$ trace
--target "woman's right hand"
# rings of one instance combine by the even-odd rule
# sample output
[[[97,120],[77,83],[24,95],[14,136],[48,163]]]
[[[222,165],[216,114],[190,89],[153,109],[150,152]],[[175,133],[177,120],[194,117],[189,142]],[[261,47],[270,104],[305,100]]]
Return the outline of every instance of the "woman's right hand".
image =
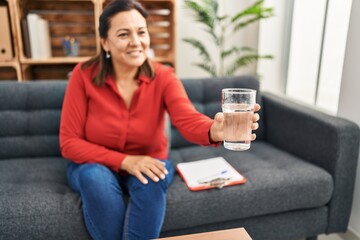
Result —
[[[123,170],[127,171],[129,174],[133,175],[139,179],[143,184],[147,184],[148,182],[146,178],[145,179],[144,174],[157,183],[160,179],[164,179],[168,172],[165,167],[165,164],[159,160],[151,157],[150,156],[136,155],[130,156],[132,155],[129,155],[124,158],[122,163],[120,169]]]

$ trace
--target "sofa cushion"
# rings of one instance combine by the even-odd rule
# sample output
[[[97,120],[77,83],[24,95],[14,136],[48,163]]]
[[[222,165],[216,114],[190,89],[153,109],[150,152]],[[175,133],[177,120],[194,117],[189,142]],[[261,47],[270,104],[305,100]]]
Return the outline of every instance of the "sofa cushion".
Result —
[[[217,148],[194,146],[171,151],[170,158],[175,164],[180,162],[197,160],[219,156],[223,156],[236,169],[246,177],[248,181],[242,185],[231,186],[220,189],[214,189],[203,191],[191,192],[182,181],[179,175],[175,176],[174,181],[168,192],[167,214],[164,225],[163,231],[173,230],[174,225],[178,229],[245,218],[304,209],[309,209],[324,206],[331,198],[333,187],[332,176],[324,170],[261,141],[252,142],[250,150],[242,152],[230,151],[225,149],[221,146]],[[178,212],[174,209],[183,209]]]
[[[0,105],[0,159],[29,157],[50,156],[60,156],[58,137],[60,118],[60,113],[64,95],[67,84],[67,81],[51,81],[51,85],[49,81],[21,83],[7,82],[1,82],[0,95],[0,103],[5,103]]]
[[[7,104],[0,104],[0,111],[9,110],[19,110],[30,111],[42,109],[61,109],[63,99],[65,91],[67,85],[67,81],[63,80],[53,80],[49,81],[29,82],[24,82],[20,84],[16,82],[10,81],[2,81],[0,91],[0,102]]]
[[[29,158],[5,159],[0,162],[0,222],[2,237],[7,236],[7,239],[61,239],[61,236],[69,236],[73,235],[75,239],[85,239],[88,235],[84,227],[81,209],[81,199],[79,194],[75,193],[68,187],[65,172],[67,160],[59,157],[46,157],[42,158]],[[74,232],[70,235],[66,232]]]

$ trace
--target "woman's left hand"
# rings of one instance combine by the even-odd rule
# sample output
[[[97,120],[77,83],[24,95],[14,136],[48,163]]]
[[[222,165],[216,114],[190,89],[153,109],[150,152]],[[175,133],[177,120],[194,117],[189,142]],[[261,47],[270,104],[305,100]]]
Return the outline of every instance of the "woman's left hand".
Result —
[[[147,184],[148,182],[144,175],[146,175],[155,182],[157,182],[161,179],[164,179],[168,172],[165,167],[164,162],[149,156],[141,155],[129,155],[124,158],[121,165],[120,170],[126,171],[130,174],[138,178],[143,184]]]
[[[216,142],[223,141],[224,139],[224,117],[222,112],[218,112],[214,117],[214,121],[210,129],[210,135],[211,141]],[[251,127],[253,131],[257,129],[258,129],[259,125],[257,122],[260,118],[259,114],[257,113],[261,108],[260,104],[256,104],[254,109],[253,122]],[[256,139],[256,134],[252,132],[251,141],[253,141]]]

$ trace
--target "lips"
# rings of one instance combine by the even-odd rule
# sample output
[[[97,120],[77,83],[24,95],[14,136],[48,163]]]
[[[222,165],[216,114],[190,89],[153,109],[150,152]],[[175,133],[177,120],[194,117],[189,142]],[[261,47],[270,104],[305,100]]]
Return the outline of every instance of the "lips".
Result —
[[[142,50],[133,50],[135,51],[131,51],[127,52],[128,55],[132,57],[137,57],[142,55]]]

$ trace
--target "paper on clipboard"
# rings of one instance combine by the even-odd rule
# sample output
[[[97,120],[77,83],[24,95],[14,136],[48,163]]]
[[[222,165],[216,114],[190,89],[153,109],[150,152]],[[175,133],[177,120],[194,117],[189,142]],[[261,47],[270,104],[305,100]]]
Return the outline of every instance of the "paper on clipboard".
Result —
[[[236,170],[222,157],[213,158],[195,161],[189,162],[185,162],[177,164],[176,168],[179,173],[186,184],[190,190],[195,191],[213,188],[241,184],[246,182],[246,178],[244,177]],[[222,180],[222,184],[218,185],[212,183],[219,180]]]

